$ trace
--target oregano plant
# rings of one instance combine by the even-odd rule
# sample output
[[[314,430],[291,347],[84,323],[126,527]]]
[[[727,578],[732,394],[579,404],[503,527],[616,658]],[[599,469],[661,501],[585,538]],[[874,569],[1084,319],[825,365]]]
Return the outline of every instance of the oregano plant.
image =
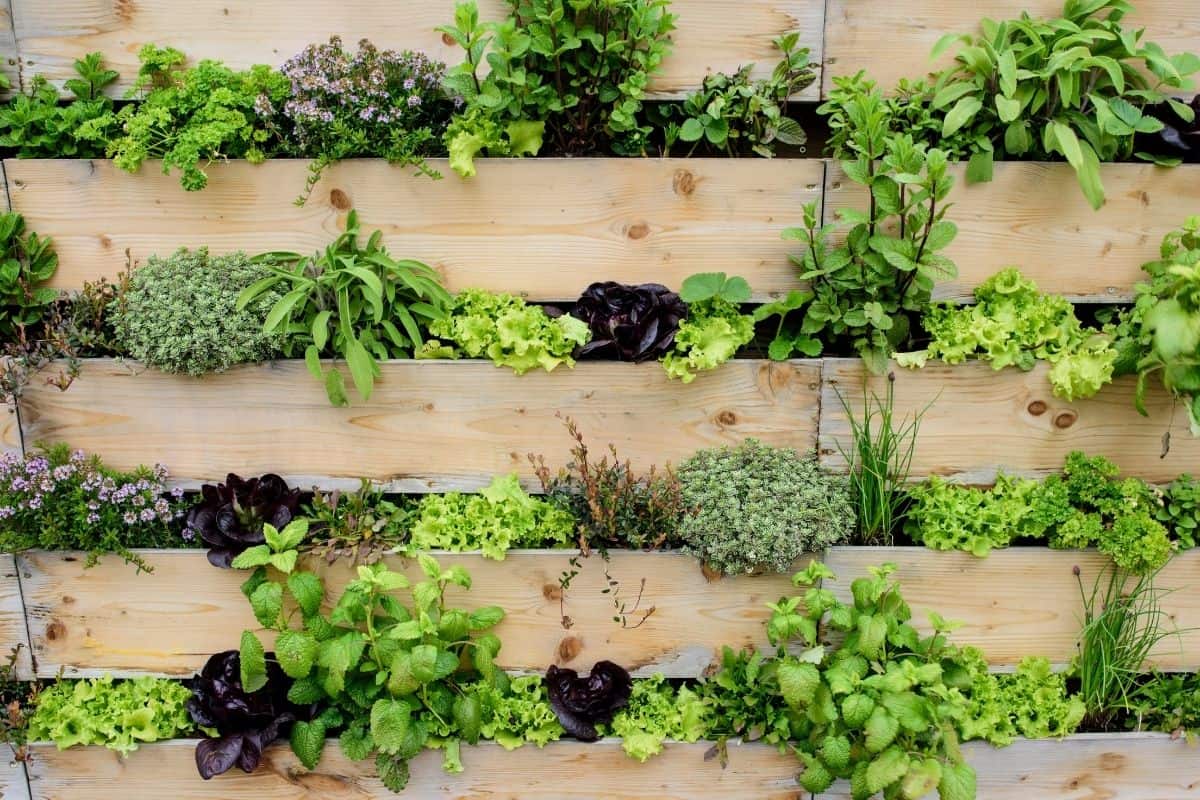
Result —
[[[476,742],[480,736],[481,710],[477,692],[464,689],[481,683],[501,686],[508,678],[493,664],[501,642],[490,630],[504,618],[504,611],[495,605],[468,611],[447,606],[445,593],[451,585],[469,590],[472,579],[458,564],[445,569],[430,555],[417,556],[424,579],[415,583],[383,562],[357,567],[357,575],[325,612],[326,587],[321,577],[298,561],[298,549],[307,536],[308,521],[300,518],[279,531],[264,525],[265,543],[246,550],[233,561],[233,568],[253,570],[242,588],[262,629],[276,632],[275,656],[283,672],[294,681],[287,698],[296,704],[316,704],[325,710],[310,721],[293,723],[290,744],[300,762],[311,770],[319,761],[329,732],[340,729],[339,744],[345,756],[357,761],[374,755],[378,775],[387,788],[400,792],[408,782],[408,762],[435,738],[447,751],[447,764],[458,764],[459,741]],[[267,678],[265,649],[256,630],[242,633],[241,652],[242,683],[247,692],[263,686]]]

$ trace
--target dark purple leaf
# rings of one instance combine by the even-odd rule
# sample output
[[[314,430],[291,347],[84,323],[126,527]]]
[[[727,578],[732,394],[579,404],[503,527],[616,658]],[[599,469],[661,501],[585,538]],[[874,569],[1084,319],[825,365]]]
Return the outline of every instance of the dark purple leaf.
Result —
[[[595,356],[635,362],[647,361],[661,357],[672,349],[680,321],[687,316],[687,307],[678,294],[659,284],[626,285],[614,282],[591,284],[584,292],[572,314],[587,323],[592,333],[592,339],[579,352],[580,357]]]
[[[550,666],[545,677],[551,707],[563,728],[572,736],[581,741],[595,741],[598,737],[597,724],[610,722],[614,714],[628,704],[632,688],[632,679],[625,669],[610,661],[602,661],[595,664],[587,676],[581,677],[573,670]]]
[[[227,568],[235,557],[247,548],[264,543],[263,524],[268,523],[279,529],[285,527],[295,515],[299,504],[299,489],[290,489],[280,476],[272,474],[244,480],[231,472],[223,484],[202,486],[200,499],[187,514],[186,527],[196,533],[210,548],[209,561],[215,566]]]

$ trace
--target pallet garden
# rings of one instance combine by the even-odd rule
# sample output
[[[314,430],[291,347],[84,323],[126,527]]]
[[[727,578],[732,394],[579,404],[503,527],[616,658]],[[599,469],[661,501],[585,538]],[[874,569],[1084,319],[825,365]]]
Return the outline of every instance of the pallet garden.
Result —
[[[403,4],[146,0],[97,5],[0,0],[0,160],[8,212],[0,215],[0,688],[0,799],[136,798],[703,798],[1200,799],[1200,290],[1200,8],[1184,0],[868,3],[863,0],[489,0]]]

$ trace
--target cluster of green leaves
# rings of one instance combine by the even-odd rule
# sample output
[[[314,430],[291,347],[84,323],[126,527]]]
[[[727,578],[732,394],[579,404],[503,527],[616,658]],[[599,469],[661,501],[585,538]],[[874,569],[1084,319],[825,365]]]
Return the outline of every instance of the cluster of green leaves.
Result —
[[[1053,365],[1048,375],[1055,395],[1069,401],[1092,396],[1111,380],[1118,354],[1107,336],[1096,330],[1085,328],[1075,314],[1074,307],[1064,296],[1041,293],[1034,282],[1023,277],[1016,268],[1007,268],[994,275],[975,289],[975,305],[960,306],[952,303],[935,303],[925,313],[921,322],[931,339],[925,350],[896,354],[897,362],[903,366],[920,367],[931,357],[953,364],[972,358],[988,361],[996,371],[1012,365],[1028,372],[1041,359]]]
[[[363,478],[359,489],[351,492],[332,491],[328,493],[316,491],[301,515],[311,520],[310,535],[303,545],[303,549],[331,562],[346,557],[353,563],[375,563],[386,553],[400,548],[408,538],[409,531],[416,516],[416,502],[407,497],[392,500],[385,497],[384,491]]]
[[[708,736],[712,710],[695,690],[687,686],[673,687],[661,673],[634,683],[628,706],[617,713],[608,728],[612,734],[621,738],[624,751],[632,758],[644,762],[661,752],[664,741],[694,742]]]
[[[560,738],[564,731],[551,707],[545,683],[540,675],[530,675],[513,678],[499,671],[494,681],[479,681],[463,688],[466,693],[478,701],[481,715],[480,738],[495,742],[510,751],[530,742],[540,747]]]
[[[322,365],[323,355],[344,358],[359,396],[368,400],[380,373],[379,360],[411,356],[426,344],[422,328],[445,318],[451,301],[435,270],[420,262],[393,258],[382,245],[382,232],[376,231],[362,244],[357,212],[349,212],[345,231],[323,250],[307,257],[293,252],[275,252],[258,255],[254,260],[266,266],[271,274],[243,290],[237,300],[237,310],[243,310],[270,292],[283,293],[264,318],[263,331],[282,337],[282,352],[289,357],[302,353],[310,372],[324,383],[330,402],[341,407],[349,404],[344,378],[338,367]]]
[[[701,450],[682,463],[677,472],[686,513],[679,526],[679,537],[685,552],[694,555],[716,572],[736,574],[765,570],[788,572],[802,553],[815,552],[848,539],[854,529],[854,511],[846,478],[823,473],[815,458],[787,448],[776,448],[749,438],[737,446]]]
[[[499,685],[503,672],[493,665],[501,640],[486,631],[502,621],[505,611],[492,605],[469,612],[446,606],[448,587],[470,588],[471,577],[460,565],[444,569],[428,554],[417,557],[425,579],[415,583],[381,563],[362,566],[328,613],[322,612],[326,591],[321,577],[298,564],[298,547],[307,536],[307,520],[295,520],[281,531],[264,525],[265,544],[244,550],[233,562],[234,568],[254,570],[242,588],[260,625],[277,633],[275,652],[281,669],[294,681],[287,696],[293,703],[317,703],[325,709],[313,721],[293,723],[290,743],[299,760],[311,770],[319,761],[328,732],[339,728],[342,753],[356,762],[375,754],[378,775],[387,788],[400,792],[408,782],[408,762],[434,738],[448,749],[446,762],[456,766],[458,739],[474,744],[481,736],[482,710],[479,699],[461,688],[478,680]],[[249,693],[261,688],[267,680],[264,648],[256,632],[244,631],[240,650],[242,687]],[[399,601],[394,593],[408,589],[409,606]]]
[[[268,360],[279,353],[283,337],[280,331],[264,331],[263,320],[282,295],[275,289],[258,294],[252,303],[238,307],[240,292],[270,276],[269,269],[240,252],[221,256],[210,256],[207,248],[192,250],[182,248],[166,258],[151,255],[146,264],[133,272],[114,323],[123,353],[165,372],[199,375],[223,371],[235,365]]]
[[[1192,88],[1191,75],[1200,70],[1200,57],[1189,53],[1169,57],[1158,44],[1143,41],[1143,30],[1128,30],[1120,23],[1133,6],[1125,0],[1067,0],[1060,19],[1035,19],[1026,13],[1019,19],[997,22],[984,18],[979,36],[947,34],[934,46],[935,57],[956,45],[954,64],[923,81],[902,81],[873,123],[893,133],[906,133],[955,159],[969,159],[967,182],[990,182],[996,159],[1064,160],[1072,165],[1086,198],[1097,209],[1105,201],[1098,164],[1138,158],[1169,166],[1178,161],[1137,151],[1135,137],[1163,130],[1163,122],[1151,114],[1151,106],[1166,104],[1186,122],[1194,119],[1194,110],[1169,96]],[[835,157],[845,158],[864,120],[856,119],[849,109],[876,92],[876,84],[861,73],[836,79],[826,102],[817,110],[827,116],[831,132],[828,145]]]
[[[981,653],[971,648],[963,648],[964,664],[973,676],[967,713],[958,721],[963,740],[983,739],[996,746],[1007,746],[1017,738],[1036,739],[1067,736],[1078,728],[1086,712],[1083,701],[1067,688],[1068,672],[1053,672],[1049,660],[1041,657],[1027,657],[1021,660],[1013,674],[994,674],[989,672],[986,660]]]
[[[1134,7],[1126,0],[1067,0],[1060,19],[1035,19],[1025,12],[1020,19],[997,22],[984,18],[979,36],[947,35],[934,47],[935,56],[958,43],[954,66],[939,73],[932,85],[931,109],[942,115],[941,137],[963,132],[971,144],[972,158],[968,180],[990,180],[993,159],[1011,157],[1043,160],[1056,155],[1066,159],[1076,172],[1081,189],[1095,209],[1103,205],[1105,197],[1099,170],[1100,162],[1141,158],[1165,164],[1179,163],[1134,151],[1135,135],[1158,132],[1164,122],[1144,112],[1146,106],[1166,102],[1187,122],[1195,117],[1191,107],[1169,96],[1194,88],[1189,76],[1200,70],[1200,57],[1190,53],[1168,56],[1157,43],[1143,41],[1144,30],[1127,30],[1120,22]]]
[[[1169,529],[1182,550],[1200,545],[1200,480],[1187,475],[1182,475],[1167,486],[1164,491],[1162,504],[1156,512],[1156,519]]]
[[[1146,416],[1144,397],[1152,375],[1161,374],[1162,386],[1185,402],[1193,435],[1200,436],[1200,216],[1192,216],[1180,228],[1168,233],[1161,244],[1160,259],[1143,265],[1151,280],[1136,285],[1134,307],[1121,312],[1106,329],[1115,339],[1114,345],[1120,354],[1115,371],[1117,375],[1137,373],[1138,379],[1135,402],[1139,412]]]
[[[40,326],[50,306],[59,296],[58,290],[40,285],[52,277],[58,266],[58,258],[52,246],[52,239],[33,233],[26,233],[24,216],[16,212],[0,213],[0,340],[14,340],[20,329]]]
[[[727,277],[725,273],[701,273],[685,278],[679,294],[688,306],[688,316],[680,322],[675,338],[675,349],[663,356],[662,363],[669,377],[679,379],[686,384],[694,380],[698,371],[713,369],[733,357],[739,349],[753,339],[755,317],[740,312],[740,305],[751,300],[751,288],[745,279],[737,276]]]
[[[967,711],[971,677],[960,652],[945,635],[953,626],[931,613],[932,635],[922,637],[910,622],[911,612],[890,575],[895,565],[872,568],[870,577],[857,578],[851,585],[853,604],[843,604],[829,588],[816,588],[816,581],[834,577],[826,566],[816,562],[793,578],[795,583],[811,586],[802,594],[769,605],[772,611],[767,627],[768,637],[778,649],[774,678],[783,701],[797,714],[790,734],[805,769],[798,779],[803,789],[816,795],[827,791],[836,779],[849,779],[852,799],[866,800],[882,792],[885,796],[915,800],[937,789],[941,800],[974,800],[976,774],[960,753],[958,727]],[[826,627],[842,636],[837,646],[819,644],[818,625],[824,618]]]
[[[574,366],[573,352],[588,341],[591,335],[588,324],[568,314],[552,317],[540,306],[528,304],[519,296],[476,289],[467,289],[454,296],[445,314],[429,322],[429,334],[451,342],[453,347],[432,341],[418,356],[435,358],[457,357],[457,348],[471,358],[487,356],[497,366],[508,366],[518,375],[539,367],[549,372],[561,365]]]
[[[651,128],[639,119],[646,85],[668,51],[675,17],[667,12],[668,0],[509,0],[509,17],[495,24],[481,24],[474,0],[456,6],[454,24],[438,28],[465,50],[465,61],[447,72],[446,86],[466,101],[463,111],[455,116],[445,135],[451,167],[463,176],[475,175],[474,157],[479,154],[522,156],[549,150],[558,155],[584,155],[611,150],[618,141],[623,152],[640,152]],[[489,71],[480,75],[485,59]]]
[[[7,745],[15,762],[24,762],[29,758],[28,743],[29,721],[35,710],[37,693],[42,689],[39,681],[21,681],[18,670],[23,644],[17,643],[5,658],[0,661],[0,745]]]
[[[999,475],[994,486],[986,489],[953,484],[935,476],[913,490],[906,531],[917,541],[938,550],[964,550],[982,558],[994,547],[1006,547],[1014,540],[1045,540],[1051,548],[1074,549],[1097,547],[1123,569],[1138,574],[1152,574],[1164,565],[1184,539],[1173,540],[1165,525],[1155,518],[1163,504],[1157,489],[1136,478],[1120,479],[1118,468],[1104,457],[1088,457],[1077,451],[1068,455],[1062,476],[1051,476],[1041,481]]]
[[[192,693],[180,682],[168,679],[144,677],[115,682],[110,675],[102,678],[57,683],[42,690],[37,697],[36,709],[28,724],[27,736],[30,741],[53,741],[59,750],[82,745],[102,745],[123,755],[136,751],[140,744],[180,737],[192,731],[194,726],[185,706]]]
[[[1200,733],[1200,673],[1163,673],[1155,671],[1133,689],[1128,698],[1126,725],[1131,729],[1158,731],[1186,736],[1191,744]]]
[[[935,280],[957,276],[956,264],[940,253],[957,235],[957,226],[944,218],[953,181],[947,173],[946,153],[914,141],[910,134],[888,134],[885,126],[886,103],[877,91],[849,103],[846,110],[855,126],[845,145],[850,158],[841,163],[847,177],[870,190],[868,210],[841,210],[841,220],[851,226],[844,244],[831,244],[834,224],[820,225],[816,202],[804,207],[804,227],[785,229],[783,237],[800,241],[805,249],[791,259],[811,289],[791,295],[778,305],[759,311],[759,319],[779,315],[780,325],[768,352],[773,359],[785,359],[796,351],[812,356],[827,348],[844,348],[859,354],[873,374],[884,374],[891,354],[904,346],[914,331],[914,317],[928,306]],[[785,324],[784,316],[798,312],[799,324]]]
[[[787,115],[789,98],[815,81],[815,73],[808,60],[809,50],[798,46],[799,33],[793,32],[776,38],[773,43],[783,56],[769,78],[754,80],[751,76],[753,65],[745,65],[733,74],[715,73],[705,77],[701,88],[680,103],[667,103],[649,106],[646,117],[662,132],[664,155],[668,155],[678,142],[687,148],[687,155],[710,153],[732,156],[752,154],[768,157],[775,155],[777,145],[803,146],[808,138],[800,124]]]
[[[575,516],[556,503],[531,496],[521,488],[516,472],[494,478],[491,484],[478,493],[466,494],[457,492],[425,495],[420,501],[407,546],[412,553],[430,550],[470,551],[480,550],[484,557],[502,561],[508,549],[568,546],[574,539]]]
[[[269,104],[278,104],[289,94],[289,81],[280,73],[264,65],[255,65],[248,70],[236,71],[215,60],[204,60],[193,67],[185,67],[185,56],[179,50],[146,44],[139,53],[141,68],[129,96],[140,100],[82,123],[76,135],[85,141],[105,145],[108,154],[120,168],[135,172],[146,159],[162,159],[162,171],[167,174],[174,168],[180,170],[182,186],[189,191],[203,189],[209,180],[204,168],[214,161],[240,157],[254,163],[262,162],[278,145],[279,134],[270,119],[259,113],[263,97]]]
[[[85,128],[97,133],[112,126],[109,122],[99,129],[94,127],[101,118],[110,119],[113,103],[102,91],[117,78],[119,73],[104,68],[101,53],[94,52],[74,62],[76,77],[66,80],[63,87],[73,95],[70,103],[60,104],[59,89],[42,75],[35,76],[27,93],[19,94],[0,110],[0,148],[11,149],[18,158],[98,158],[104,155],[104,135],[83,138],[80,134]]]

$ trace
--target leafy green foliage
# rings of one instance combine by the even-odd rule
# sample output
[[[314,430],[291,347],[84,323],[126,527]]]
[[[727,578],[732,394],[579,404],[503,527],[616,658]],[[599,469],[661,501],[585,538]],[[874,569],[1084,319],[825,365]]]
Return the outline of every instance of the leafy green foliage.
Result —
[[[305,763],[315,763],[327,728],[342,726],[341,742],[346,756],[360,761],[375,752],[381,780],[396,792],[407,782],[407,761],[419,753],[434,736],[441,740],[477,737],[481,724],[475,713],[455,701],[465,686],[480,681],[502,688],[506,677],[493,663],[501,641],[486,631],[503,620],[504,610],[490,606],[469,612],[446,606],[445,595],[449,586],[470,589],[471,578],[461,565],[443,569],[434,558],[421,554],[417,559],[425,579],[415,583],[381,563],[362,565],[328,613],[323,612],[324,589],[320,577],[298,562],[298,548],[307,535],[307,520],[295,520],[281,531],[264,526],[265,543],[242,552],[233,562],[234,568],[254,570],[243,588],[259,623],[279,634],[276,652],[280,667],[294,682],[288,696],[294,702],[315,702],[324,707],[322,731],[305,728],[292,739],[298,755]],[[253,631],[244,632],[241,651],[243,685],[250,690],[258,676],[262,645]],[[404,589],[409,603],[402,603],[394,593]]]
[[[981,36],[943,36],[934,53],[958,44],[954,66],[940,73],[932,84],[930,107],[942,117],[942,137],[962,131],[971,143],[973,177],[990,179],[992,159],[1013,157],[1040,160],[1059,155],[1074,167],[1081,189],[1095,209],[1105,202],[1098,164],[1103,161],[1129,160],[1133,156],[1162,161],[1133,151],[1135,135],[1160,131],[1164,122],[1143,112],[1146,106],[1169,101],[1168,96],[1192,88],[1191,75],[1200,70],[1200,56],[1189,53],[1169,57],[1158,44],[1143,41],[1143,30],[1126,30],[1120,21],[1132,7],[1126,0],[1066,0],[1061,19],[1033,19],[1027,12],[1018,20],[981,22]],[[1193,110],[1179,101],[1170,106],[1190,121]]]
[[[447,72],[446,87],[466,100],[464,110],[454,118],[445,135],[452,168],[463,176],[475,175],[474,158],[480,153],[509,156],[534,155],[547,150],[559,155],[586,155],[611,149],[618,141],[623,152],[639,152],[650,128],[638,119],[646,86],[667,52],[675,17],[667,12],[668,0],[509,0],[509,17],[496,24],[481,24],[474,0],[457,5],[454,24],[437,29],[463,48],[467,60]],[[489,68],[486,75],[479,75],[485,59]]]
[[[937,358],[953,364],[975,357],[989,362],[996,371],[1012,365],[1028,372],[1040,359],[1052,364],[1049,377],[1055,395],[1069,401],[1094,396],[1104,384],[1111,381],[1118,354],[1106,336],[1083,326],[1069,301],[1064,296],[1041,293],[1033,281],[1024,278],[1016,268],[1008,268],[994,275],[975,289],[976,304],[967,306],[944,303],[932,304],[921,321],[932,339],[924,351],[896,355],[900,365],[921,366],[927,358]]]
[[[1135,286],[1135,303],[1133,308],[1120,313],[1114,323],[1105,328],[1115,339],[1115,346],[1120,354],[1116,369],[1117,374],[1138,373],[1135,406],[1145,416],[1144,396],[1151,378],[1160,373],[1163,387],[1185,402],[1193,436],[1200,436],[1200,216],[1193,216],[1179,229],[1168,233],[1161,244],[1160,259],[1142,266],[1151,279]]]
[[[281,103],[288,94],[289,83],[282,74],[264,65],[256,65],[247,70],[235,71],[217,61],[204,60],[192,68],[184,67],[185,57],[179,50],[146,44],[139,53],[141,63],[138,78],[130,94],[141,101],[85,122],[77,135],[86,141],[107,144],[107,153],[119,167],[134,173],[146,159],[161,159],[164,174],[178,168],[182,186],[189,191],[203,189],[209,180],[204,167],[215,161],[239,157],[258,164],[279,148],[279,133],[271,120],[260,114],[262,98],[270,105]],[[116,124],[121,132],[110,137],[108,131]]]
[[[1194,547],[1200,543],[1200,481],[1188,475],[1183,475],[1168,486],[1165,491],[1162,505],[1155,512],[1156,519],[1164,525],[1182,549]]]
[[[844,347],[859,354],[873,374],[884,374],[890,354],[903,347],[912,334],[914,317],[929,304],[935,280],[957,275],[956,265],[940,252],[956,237],[957,227],[944,218],[953,179],[947,175],[946,153],[915,142],[910,135],[886,134],[886,103],[877,91],[848,104],[847,111],[854,127],[845,145],[849,158],[841,164],[848,177],[871,191],[868,210],[842,210],[840,219],[851,226],[845,242],[836,246],[828,242],[835,225],[819,225],[816,202],[805,206],[803,227],[784,230],[783,238],[799,240],[805,249],[791,258],[812,291],[770,314],[788,315],[792,305],[803,306],[798,327],[781,325],[769,352],[772,358],[785,359],[795,350],[816,356],[822,348]]]
[[[69,103],[59,104],[59,88],[40,75],[34,77],[28,93],[17,95],[0,110],[0,148],[11,149],[18,158],[99,158],[104,156],[104,137],[112,123],[97,124],[100,119],[111,120],[112,102],[102,90],[118,78],[118,73],[104,68],[101,53],[93,52],[74,62],[73,66],[77,77],[66,80],[63,87],[74,95]],[[83,130],[93,131],[87,139],[80,135]]]
[[[58,297],[58,290],[39,285],[49,280],[57,270],[58,260],[49,237],[42,237],[35,233],[26,234],[24,217],[19,212],[0,213],[0,340],[16,339],[19,329],[38,326],[42,322],[50,304]]]
[[[799,33],[793,32],[775,38],[774,43],[783,56],[768,79],[751,79],[752,65],[744,66],[733,74],[717,73],[705,76],[702,87],[680,103],[668,103],[647,107],[647,117],[656,128],[662,130],[664,155],[668,155],[677,144],[688,149],[686,154],[757,155],[772,158],[778,145],[802,146],[808,138],[799,123],[787,115],[789,98],[815,81],[815,73],[808,61],[809,49],[798,47]]]
[[[540,306],[528,304],[518,296],[475,289],[466,289],[455,296],[449,307],[449,314],[430,322],[430,334],[447,340],[471,358],[489,357],[495,365],[510,367],[518,375],[539,367],[549,372],[561,365],[574,366],[573,351],[589,341],[591,331],[586,323],[569,315],[551,316]],[[444,355],[432,342],[427,353],[432,357]]]
[[[425,495],[419,503],[408,546],[411,552],[434,550],[466,551],[481,550],[484,557],[502,561],[508,549],[570,545],[575,527],[575,517],[556,503],[529,495],[521,487],[516,473],[494,478],[490,485],[476,494],[450,493]]]
[[[73,746],[100,745],[124,755],[137,750],[140,744],[179,737],[190,732],[194,726],[185,706],[192,693],[179,682],[167,679],[143,677],[117,682],[107,676],[97,679],[55,683],[38,694],[35,712],[29,721],[28,738],[32,741],[53,741],[60,751]]]
[[[694,380],[698,371],[713,369],[733,357],[740,348],[754,338],[754,316],[740,313],[740,304],[751,300],[751,289],[745,279],[737,276],[727,277],[725,273],[701,273],[687,277],[683,283],[679,296],[688,304],[688,317],[680,322],[675,338],[675,348],[663,357],[662,364],[670,378],[677,378],[686,384]]]
[[[849,538],[854,528],[854,510],[845,478],[823,474],[814,458],[802,456],[792,449],[771,447],[750,438],[737,446],[701,450],[680,465],[678,473],[686,515],[680,523],[679,535],[686,552],[696,556],[713,569],[730,575],[758,570],[789,571],[801,553],[818,551]]]
[[[969,707],[959,723],[963,740],[984,739],[996,746],[1008,746],[1019,736],[1028,739],[1063,737],[1074,732],[1084,718],[1085,708],[1081,699],[1069,692],[1067,685],[1067,673],[1053,671],[1047,658],[1027,657],[1021,660],[1015,672],[1010,674],[989,673],[986,660],[976,651],[966,647],[963,652],[967,657],[964,665],[973,676]]]
[[[1187,735],[1190,744],[1200,732],[1200,673],[1163,673],[1154,671],[1131,691],[1126,706],[1127,713],[1126,726],[1138,730],[1148,730]]]
[[[133,273],[115,321],[120,344],[127,354],[161,371],[197,375],[223,371],[235,365],[268,360],[280,352],[282,334],[263,330],[263,320],[281,296],[277,290],[258,294],[252,303],[238,307],[238,297],[245,289],[271,275],[267,267],[252,262],[243,252],[211,257],[206,247],[191,251],[183,247],[167,258],[153,256]]]
[[[803,714],[787,705],[781,694],[777,677],[778,663],[761,652],[749,650],[736,652],[727,646],[722,651],[720,670],[698,687],[698,692],[712,713],[706,738],[721,741],[730,738],[738,738],[748,742],[761,741],[778,747],[782,753],[787,751],[788,743],[799,738],[806,723]]]
[[[499,672],[495,681],[483,681],[465,686],[466,696],[476,701],[479,709],[478,737],[496,742],[509,751],[529,742],[540,747],[561,737],[564,732],[551,707],[544,682],[540,674],[511,678]]]
[[[627,755],[643,763],[661,752],[664,741],[695,742],[707,736],[710,718],[710,709],[696,691],[686,686],[674,687],[666,682],[662,673],[648,679],[634,682],[628,706],[617,713],[608,727],[612,734],[622,738],[622,746]]]
[[[350,559],[354,563],[375,563],[387,552],[401,547],[408,537],[408,533],[416,516],[416,503],[406,497],[394,501],[386,498],[382,489],[376,488],[366,479],[362,479],[359,490],[351,492],[315,492],[311,502],[305,509],[305,514],[312,522],[310,539],[304,544],[304,549],[331,562],[340,558]]]
[[[356,211],[347,216],[346,230],[325,249],[307,257],[291,252],[265,253],[254,258],[273,274],[242,290],[236,307],[243,310],[267,293],[287,289],[266,315],[263,331],[284,336],[282,351],[288,358],[302,352],[310,372],[324,383],[330,402],[341,407],[349,404],[342,372],[335,366],[325,367],[319,359],[332,354],[346,360],[358,395],[367,401],[380,374],[379,361],[410,356],[426,344],[422,328],[444,318],[451,299],[433,269],[417,261],[393,259],[382,244],[382,232],[375,230],[364,244],[359,241],[360,228]]]

